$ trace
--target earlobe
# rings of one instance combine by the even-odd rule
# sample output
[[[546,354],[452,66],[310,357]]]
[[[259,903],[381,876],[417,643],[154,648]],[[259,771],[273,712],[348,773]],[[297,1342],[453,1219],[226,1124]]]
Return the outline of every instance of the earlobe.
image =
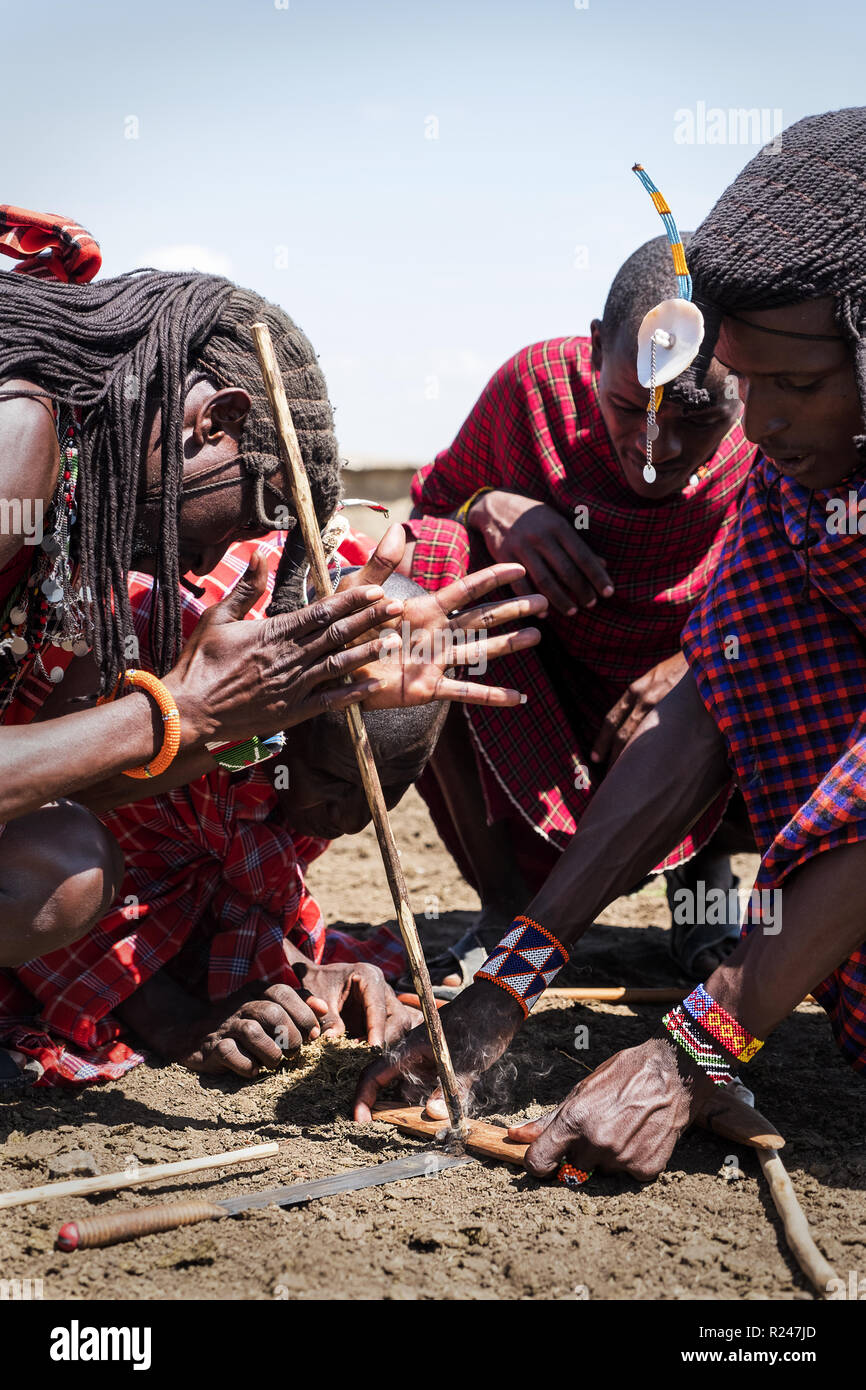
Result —
[[[600,320],[594,319],[591,323],[590,330],[592,347],[591,354],[591,365],[594,372],[601,372],[603,358],[602,339],[602,326]]]

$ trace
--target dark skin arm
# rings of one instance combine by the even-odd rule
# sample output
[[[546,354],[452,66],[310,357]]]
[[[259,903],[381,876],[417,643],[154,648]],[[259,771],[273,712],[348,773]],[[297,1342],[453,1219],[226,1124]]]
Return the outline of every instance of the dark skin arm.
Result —
[[[248,571],[228,597],[203,615],[174,667],[162,680],[181,712],[180,765],[169,770],[164,779],[132,779],[117,775],[152,758],[162,745],[162,720],[150,696],[136,691],[115,702],[24,727],[0,727],[0,821],[15,819],[59,796],[71,795],[90,805],[85,789],[111,782],[92,798],[93,809],[102,811],[183,783],[212,764],[203,747],[207,741],[272,734],[329,709],[342,708],[376,692],[379,680],[366,676],[346,687],[333,685],[341,674],[353,672],[379,655],[379,641],[342,648],[402,610],[400,604],[387,599],[379,588],[356,589],[316,603],[300,611],[253,624],[239,620],[265,589],[266,565],[262,557],[253,557]],[[135,780],[147,789],[130,792]]]
[[[650,714],[593,799],[581,821],[580,828],[526,913],[546,926],[566,947],[574,944],[608,903],[633,886],[677,845],[729,779],[724,740],[702,702],[692,678],[687,675]],[[504,1053],[523,1021],[522,1009],[503,989],[482,980],[467,988],[441,1015],[460,1081],[468,1091],[474,1077]],[[374,1065],[365,1072],[356,1099],[356,1118],[367,1119],[380,1089],[406,1070],[430,1072],[429,1046],[422,1029],[408,1036],[394,1061]],[[436,1092],[427,1103],[431,1115],[445,1116],[444,1105]]]
[[[726,1105],[736,1121],[735,1102],[722,1088],[716,1088],[660,1030],[658,1037],[612,1056],[570,1093],[558,1110],[530,1124],[511,1128],[511,1137],[530,1144],[525,1166],[539,1178],[551,1174],[565,1155],[577,1165],[625,1171],[642,1181],[651,1179],[664,1169],[682,1132],[693,1122],[703,1120],[709,1109]],[[830,850],[811,859],[785,881],[782,931],[767,935],[757,925],[706,982],[707,991],[753,1035],[765,1041],[805,995],[863,943],[862,887],[866,870],[866,842]]]

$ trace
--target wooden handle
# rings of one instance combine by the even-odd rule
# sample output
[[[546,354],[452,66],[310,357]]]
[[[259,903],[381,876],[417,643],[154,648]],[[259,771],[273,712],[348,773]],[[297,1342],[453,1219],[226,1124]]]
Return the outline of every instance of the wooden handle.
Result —
[[[149,1206],[117,1213],[85,1218],[76,1222],[68,1222],[59,1229],[55,1248],[68,1252],[78,1249],[90,1249],[108,1246],[149,1234],[162,1232],[227,1215],[223,1207],[201,1200]]]
[[[463,1145],[471,1153],[520,1166],[529,1145],[510,1141],[505,1126],[466,1118]],[[423,1107],[415,1106],[392,1106],[386,1102],[375,1105],[373,1109],[373,1119],[394,1125],[402,1132],[417,1136],[434,1137],[443,1131],[443,1122],[424,1118]]]
[[[437,1073],[453,1129],[459,1133],[463,1127],[462,1105],[452,1062],[436,1008],[430,980],[408,894],[374,758],[360,709],[352,704],[345,711],[362,781],[371,813],[415,989],[418,995],[430,1039]],[[283,458],[288,468],[293,497],[304,542],[319,598],[330,594],[331,587],[323,545],[301,452],[268,327],[262,323],[254,323],[251,328]]]
[[[772,1199],[782,1221],[786,1241],[799,1265],[818,1293],[827,1297],[830,1281],[837,1280],[836,1272],[818,1248],[813,1239],[804,1213],[799,1204],[788,1174],[778,1154],[772,1154],[759,1149],[758,1155],[764,1175],[768,1182]]]

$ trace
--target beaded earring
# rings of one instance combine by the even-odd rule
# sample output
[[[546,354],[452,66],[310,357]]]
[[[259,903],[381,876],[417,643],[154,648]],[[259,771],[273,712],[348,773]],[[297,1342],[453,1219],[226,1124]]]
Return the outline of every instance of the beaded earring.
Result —
[[[661,404],[663,387],[687,369],[696,356],[704,335],[704,320],[700,311],[692,301],[692,280],[687,267],[684,248],[668,203],[640,164],[636,163],[633,169],[650,196],[662,219],[671,249],[680,297],[664,301],[649,311],[642,321],[638,333],[637,375],[641,385],[649,388],[650,395],[647,407],[646,458],[643,475],[648,484],[654,482],[657,475],[652,458],[652,447],[659,434],[656,414]],[[700,479],[700,471],[689,480],[695,486]]]

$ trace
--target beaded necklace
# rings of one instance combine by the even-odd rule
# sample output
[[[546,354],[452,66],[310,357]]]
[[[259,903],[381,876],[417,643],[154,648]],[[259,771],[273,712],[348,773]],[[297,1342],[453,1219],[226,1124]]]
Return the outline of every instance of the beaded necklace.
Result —
[[[90,652],[90,604],[72,587],[76,566],[73,551],[77,538],[72,535],[77,519],[76,497],[79,457],[76,422],[71,416],[64,420],[65,412],[59,418],[60,465],[57,484],[34,562],[7,599],[0,617],[0,716],[9,707],[24,673],[32,665],[37,674],[54,685],[63,679],[64,668],[58,665],[46,670],[42,658],[43,649],[52,643],[80,657]]]

